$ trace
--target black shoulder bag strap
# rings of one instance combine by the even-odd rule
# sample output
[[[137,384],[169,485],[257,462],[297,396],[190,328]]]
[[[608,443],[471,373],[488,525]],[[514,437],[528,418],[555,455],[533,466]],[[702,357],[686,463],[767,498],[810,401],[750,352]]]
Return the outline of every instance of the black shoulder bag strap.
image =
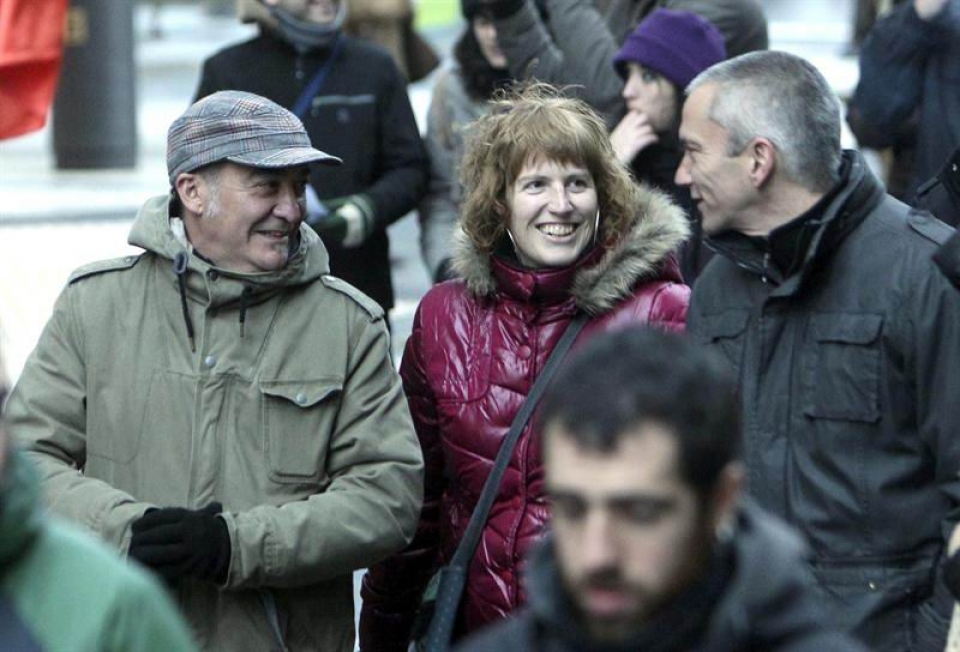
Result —
[[[474,555],[504,474],[517,442],[546,388],[578,335],[589,319],[588,315],[579,312],[570,323],[548,359],[521,408],[515,417],[500,447],[493,466],[483,488],[466,530],[450,563],[441,570],[440,584],[437,593],[435,612],[426,635],[423,649],[427,652],[446,652],[449,648],[457,613],[469,566]]]

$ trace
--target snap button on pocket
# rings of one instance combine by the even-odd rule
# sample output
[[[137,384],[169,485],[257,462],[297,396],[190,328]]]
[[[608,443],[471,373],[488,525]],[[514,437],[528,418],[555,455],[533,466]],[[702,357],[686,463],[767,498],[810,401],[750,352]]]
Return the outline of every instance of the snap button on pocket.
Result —
[[[207,368],[211,368],[215,366],[216,362],[216,357],[212,355],[208,355],[204,360],[204,364]]]
[[[517,354],[519,358],[526,360],[530,358],[532,354],[532,349],[528,346],[524,345],[518,348]]]
[[[272,380],[263,380],[259,383],[262,396],[262,413],[265,450],[272,480],[283,483],[298,483],[316,481],[321,477],[324,467],[330,438],[335,430],[343,384],[342,378],[331,378],[318,379]]]

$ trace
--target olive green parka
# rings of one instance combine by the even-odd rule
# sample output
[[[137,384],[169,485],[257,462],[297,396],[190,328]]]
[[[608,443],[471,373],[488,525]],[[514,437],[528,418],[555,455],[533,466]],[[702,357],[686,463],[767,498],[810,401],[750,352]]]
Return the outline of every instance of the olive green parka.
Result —
[[[124,552],[129,546],[131,523],[152,506],[199,507],[221,501],[233,551],[224,586],[186,579],[175,588],[181,606],[203,648],[222,650],[352,650],[354,637],[352,573],[404,547],[413,534],[422,501],[422,458],[392,359],[382,311],[373,301],[328,273],[327,255],[317,235],[303,226],[287,266],[276,273],[240,274],[217,268],[194,254],[170,229],[169,195],[150,199],[141,210],[128,240],[144,254],[87,266],[74,273],[10,397],[7,415],[12,433],[39,468],[47,500],[55,512],[81,524]]]

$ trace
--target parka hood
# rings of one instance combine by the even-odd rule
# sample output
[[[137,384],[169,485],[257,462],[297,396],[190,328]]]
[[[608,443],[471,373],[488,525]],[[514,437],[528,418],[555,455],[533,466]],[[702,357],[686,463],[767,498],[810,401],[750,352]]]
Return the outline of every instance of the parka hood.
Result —
[[[270,290],[312,282],[325,274],[329,274],[329,257],[318,235],[303,223],[299,230],[299,244],[284,268],[276,272],[254,273],[239,273],[220,268],[189,251],[177,238],[171,228],[170,219],[177,211],[171,212],[171,206],[175,204],[169,194],[150,198],[140,209],[128,239],[130,244],[169,260],[172,269],[178,255],[186,255],[187,271],[203,275],[215,271],[220,278],[236,280],[238,282],[225,284],[223,296],[211,296],[211,301],[217,303],[239,294],[243,286],[249,286],[254,296]]]
[[[286,266],[282,270],[260,273],[241,273],[220,268],[200,257],[174,234],[171,224],[172,210],[177,204],[171,194],[149,199],[140,210],[128,239],[129,244],[142,248],[168,262],[160,265],[171,282],[176,285],[181,301],[181,307],[191,349],[195,350],[195,330],[189,307],[190,301],[214,308],[231,305],[238,306],[239,335],[243,338],[247,311],[250,307],[267,300],[283,289],[312,282],[329,273],[329,259],[320,239],[309,227],[301,224],[295,251],[290,255]]]
[[[608,311],[618,302],[629,295],[639,281],[660,278],[682,282],[673,253],[691,235],[688,223],[681,208],[671,202],[664,193],[645,186],[635,212],[635,218],[626,235],[613,245],[597,254],[589,253],[572,265],[572,281],[570,292],[578,308],[590,314],[600,314]],[[494,267],[498,263],[493,256],[477,249],[464,231],[458,229],[454,237],[454,270],[465,282],[469,292],[479,297],[490,296],[501,289]],[[538,276],[556,274],[558,270],[529,270],[513,269],[516,275]]]

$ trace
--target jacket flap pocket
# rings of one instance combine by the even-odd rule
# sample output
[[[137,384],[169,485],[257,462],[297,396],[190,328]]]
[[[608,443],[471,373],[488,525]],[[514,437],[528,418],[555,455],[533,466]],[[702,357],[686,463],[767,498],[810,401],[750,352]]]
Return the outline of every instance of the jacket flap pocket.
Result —
[[[700,329],[704,338],[710,339],[733,338],[742,334],[746,327],[749,316],[749,312],[744,310],[733,310],[724,312],[719,314],[702,317],[702,325]]]
[[[302,408],[311,408],[325,399],[335,396],[342,392],[343,386],[343,379],[330,377],[322,379],[310,380],[272,380],[266,381],[262,379],[259,383],[260,391],[265,395],[285,400]]]
[[[877,337],[881,329],[883,319],[880,315],[840,313],[817,314],[811,317],[811,332],[814,339],[820,342],[832,342],[863,345],[872,343]]]

